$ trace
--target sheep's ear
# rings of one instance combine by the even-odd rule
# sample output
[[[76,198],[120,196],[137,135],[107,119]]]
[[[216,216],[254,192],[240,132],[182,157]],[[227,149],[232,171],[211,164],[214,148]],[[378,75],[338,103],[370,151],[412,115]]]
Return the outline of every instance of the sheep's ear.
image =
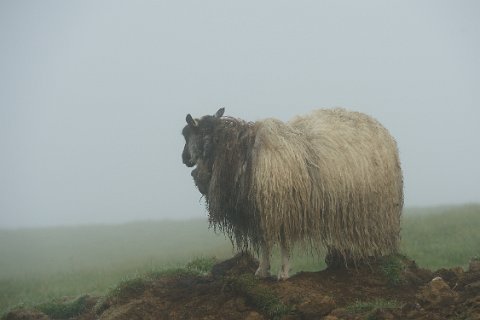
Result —
[[[187,124],[193,127],[197,127],[198,124],[197,123],[192,117],[190,114],[187,114],[186,118],[186,122],[189,123]]]
[[[226,108],[221,108],[215,113],[215,117],[219,118],[223,116],[225,109]]]

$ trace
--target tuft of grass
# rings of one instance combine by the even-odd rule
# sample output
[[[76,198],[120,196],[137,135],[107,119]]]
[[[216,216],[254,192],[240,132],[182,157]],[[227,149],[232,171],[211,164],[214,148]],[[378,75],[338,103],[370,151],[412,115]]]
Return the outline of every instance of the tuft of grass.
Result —
[[[146,290],[147,290],[151,282],[162,278],[166,278],[192,276],[202,276],[208,273],[216,260],[215,258],[196,258],[189,262],[182,268],[174,268],[151,271],[145,274],[140,275],[136,275],[131,278],[124,279],[110,290],[109,292],[99,299],[94,309],[96,314],[100,314],[117,301],[121,301],[129,297],[142,294]]]
[[[404,262],[407,258],[400,254],[394,254],[382,258],[380,261],[380,268],[383,273],[388,281],[389,285],[394,286],[398,286],[404,284],[405,282],[403,275],[405,268]]]
[[[369,319],[373,313],[374,313],[378,310],[393,309],[400,308],[402,305],[398,302],[394,300],[379,299],[375,299],[370,301],[362,301],[358,300],[352,304],[346,307],[346,312],[353,314],[366,314],[365,318]]]
[[[152,271],[146,274],[145,277],[152,280],[156,280],[161,278],[170,277],[195,276],[204,276],[208,274],[211,270],[213,266],[218,260],[214,257],[200,257],[194,259],[187,263],[186,263],[184,267],[174,268]]]
[[[117,299],[123,299],[128,297],[134,294],[140,294],[144,292],[148,285],[147,280],[143,277],[138,277],[130,279],[126,279],[120,282],[109,294]]]
[[[142,294],[146,290],[148,286],[148,280],[142,276],[138,276],[133,278],[123,280],[112,289],[105,295],[97,301],[97,303],[94,308],[95,314],[100,314],[107,309],[114,303],[117,301],[121,301],[128,298],[129,296]]]
[[[69,301],[55,299],[55,300],[37,305],[35,308],[45,314],[54,319],[66,319],[77,316],[84,312],[87,307],[87,295],[83,295],[73,300]]]
[[[260,285],[257,279],[252,274],[242,274],[244,275],[228,277],[225,279],[225,283],[237,291],[243,294],[247,299],[251,303],[263,311],[270,319],[278,319],[288,314],[293,310],[291,306],[285,304],[277,297],[273,291]]]
[[[194,272],[196,272],[201,275],[204,275],[209,274],[213,266],[217,261],[218,260],[214,257],[198,257],[186,264],[185,269]]]
[[[152,271],[144,275],[145,279],[150,280],[157,280],[163,278],[175,278],[187,276],[195,276],[200,275],[198,271],[189,270],[185,268],[173,268],[169,269]]]

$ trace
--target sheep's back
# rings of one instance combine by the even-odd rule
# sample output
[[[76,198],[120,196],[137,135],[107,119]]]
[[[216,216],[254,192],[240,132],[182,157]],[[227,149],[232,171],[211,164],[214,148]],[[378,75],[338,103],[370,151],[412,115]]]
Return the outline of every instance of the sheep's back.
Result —
[[[271,119],[258,122],[257,136],[253,150],[254,167],[253,171],[256,206],[261,214],[262,223],[265,227],[266,237],[269,242],[281,242],[282,232],[288,239],[301,240],[305,243],[320,242],[325,246],[337,248],[343,254],[349,254],[358,259],[372,255],[386,254],[395,250],[398,245],[400,227],[400,216],[403,204],[403,183],[396,143],[387,130],[378,122],[365,114],[338,109],[316,110],[305,116],[299,116],[286,123]]]

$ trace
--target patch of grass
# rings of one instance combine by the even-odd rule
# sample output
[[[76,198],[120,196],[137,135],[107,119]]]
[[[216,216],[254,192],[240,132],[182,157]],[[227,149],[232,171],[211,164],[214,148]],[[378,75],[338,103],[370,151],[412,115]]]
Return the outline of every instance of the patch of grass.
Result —
[[[63,297],[72,297],[79,296],[85,293],[95,296],[101,295],[105,293],[106,289],[112,286],[125,276],[125,271],[110,272],[96,271],[85,271],[75,273],[59,273],[46,276],[35,276],[15,277],[8,279],[0,279],[0,315],[5,314],[10,311],[19,307],[32,308],[47,301],[59,300]]]
[[[398,254],[388,256],[384,257],[380,260],[380,268],[383,273],[386,277],[390,286],[398,286],[406,282],[405,281],[403,274],[405,267],[404,261],[407,259],[405,256]]]
[[[173,268],[169,269],[153,271],[152,271],[146,274],[144,277],[149,280],[157,280],[162,278],[171,277],[175,277],[175,278],[187,276],[195,276],[200,275],[198,271],[189,270],[185,268]]]
[[[186,264],[185,269],[191,271],[196,272],[202,275],[204,275],[208,274],[211,270],[213,266],[217,261],[218,260],[214,257],[200,257],[193,260]]]
[[[372,315],[378,310],[393,309],[400,308],[402,305],[398,302],[394,300],[378,299],[368,301],[357,301],[350,305],[346,307],[347,312],[354,314],[365,314],[365,319],[371,319]]]
[[[96,314],[100,314],[107,309],[110,305],[128,298],[128,297],[141,295],[150,286],[153,281],[163,278],[173,277],[198,276],[209,272],[215,260],[214,258],[197,258],[186,264],[185,268],[172,268],[168,269],[151,271],[147,273],[140,275],[137,274],[132,277],[123,279],[123,280],[107,292],[103,297],[99,299],[95,307]]]
[[[209,274],[213,266],[218,260],[214,257],[200,257],[192,260],[190,262],[186,263],[184,267],[164,269],[160,270],[152,271],[145,275],[146,278],[154,280],[166,277],[196,276],[203,276]]]
[[[474,256],[480,254],[479,248],[480,238],[480,205],[476,204],[469,204],[471,205],[438,207],[417,209],[409,209],[405,210],[402,221],[402,237],[401,250],[417,262],[418,266],[435,270],[441,268],[449,268],[457,266],[461,266],[467,269],[469,260]]]
[[[121,281],[108,295],[115,298],[120,300],[126,298],[130,297],[132,295],[138,295],[144,292],[148,285],[148,280],[143,277],[135,277],[137,278],[128,279]]]
[[[229,277],[225,279],[225,283],[237,291],[243,294],[247,299],[251,303],[263,311],[270,319],[278,319],[285,315],[289,314],[292,310],[291,306],[285,304],[277,297],[273,291],[265,287],[261,286],[253,274],[244,274],[239,276]]]
[[[54,319],[67,319],[79,315],[86,309],[87,305],[87,300],[88,296],[84,295],[70,301],[60,300],[55,299],[55,300],[37,305],[35,308],[36,309],[44,313],[50,317]]]
[[[109,306],[118,301],[121,301],[133,295],[140,295],[147,289],[149,281],[145,277],[141,276],[137,276],[129,279],[124,279],[114,287],[106,294],[98,300],[94,308],[96,314],[100,314],[108,308]]]
[[[42,302],[69,296],[78,296],[86,292],[96,296],[105,295],[129,275],[156,273],[160,270],[182,268],[195,256],[214,256],[220,259],[229,258],[232,253],[231,244],[221,235],[215,235],[208,227],[208,221],[199,220],[138,222],[121,225],[64,227],[12,230],[0,230],[0,316],[15,307],[22,306],[30,308]]]
[[[157,221],[130,223],[122,225],[66,227],[14,230],[0,230],[0,315],[17,306],[32,307],[42,302],[66,296],[78,296],[86,292],[98,296],[105,294],[129,274],[155,274],[159,277],[164,275],[162,270],[183,267],[194,257],[216,257],[220,260],[232,257],[231,243],[222,235],[216,235],[208,227],[208,222],[199,219],[184,221]],[[462,266],[466,269],[472,256],[479,256],[480,230],[480,205],[469,205],[405,210],[402,220],[402,234],[401,251],[416,261],[420,267],[434,269]],[[292,254],[292,274],[299,271],[317,271],[324,268],[323,257],[305,254],[297,247]],[[209,258],[199,258],[206,260],[192,263],[191,272],[206,273]],[[276,248],[272,257],[272,273],[276,273],[280,264],[280,256]]]

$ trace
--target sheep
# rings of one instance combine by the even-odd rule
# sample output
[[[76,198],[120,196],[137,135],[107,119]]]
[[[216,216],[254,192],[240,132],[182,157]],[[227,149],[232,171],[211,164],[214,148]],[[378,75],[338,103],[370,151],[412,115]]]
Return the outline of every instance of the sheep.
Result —
[[[279,245],[281,253],[281,267],[277,279],[284,280],[289,277],[291,249],[294,245],[320,253],[322,249],[327,251],[326,262],[329,268],[354,265],[397,252],[400,238],[400,219],[403,206],[403,179],[396,142],[386,129],[374,119],[364,114],[339,108],[314,110],[310,114],[295,117],[286,123],[272,118],[254,122],[224,116],[224,107],[213,114],[195,120],[189,113],[186,118],[187,123],[182,132],[186,142],[182,154],[183,163],[189,167],[196,167],[192,172],[193,180],[205,199],[210,225],[228,235],[235,247],[244,250],[252,250],[261,256],[259,266],[255,274],[259,277],[268,277],[270,273],[270,256],[273,246]]]

